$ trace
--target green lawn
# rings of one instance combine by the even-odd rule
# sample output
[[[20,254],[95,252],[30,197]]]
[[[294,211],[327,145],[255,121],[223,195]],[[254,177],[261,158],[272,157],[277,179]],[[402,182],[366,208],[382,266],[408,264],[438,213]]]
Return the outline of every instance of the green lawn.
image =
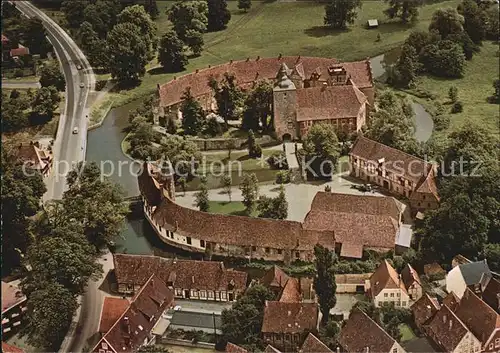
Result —
[[[227,202],[209,201],[210,209],[209,207],[209,212],[230,215],[243,215],[245,211],[245,207],[242,202],[238,201]]]
[[[228,158],[228,152],[204,152],[203,156],[205,160],[205,165],[207,172],[210,170],[217,171],[222,169],[222,162],[224,165],[226,170],[230,165],[232,171],[239,167],[244,171],[252,171],[266,169],[270,169],[269,164],[264,160],[277,150],[262,149],[263,158],[249,158],[247,150],[237,151],[232,151],[230,161]],[[213,168],[211,166],[213,162]]]
[[[440,2],[423,6],[420,10],[420,21],[414,26],[388,22],[383,14],[386,4],[382,1],[365,1],[355,24],[347,31],[335,31],[327,30],[323,27],[324,5],[312,2],[274,2],[270,3],[254,2],[251,10],[245,14],[238,10],[236,1],[229,2],[232,18],[226,30],[219,32],[205,34],[205,49],[200,57],[191,59],[186,71],[192,71],[197,68],[224,63],[232,59],[236,60],[259,56],[264,57],[282,55],[300,55],[333,57],[343,60],[359,60],[386,52],[400,45],[413,29],[427,29],[433,12],[438,8],[457,5],[459,0]],[[174,77],[184,73],[167,74],[152,70],[145,75],[140,86],[113,94],[116,98],[114,105],[119,106],[131,100],[150,94],[156,90],[156,85],[167,82]],[[159,2],[161,13],[157,21],[159,34],[164,33],[170,25],[163,10],[172,2]],[[366,20],[376,17],[381,23],[378,29],[369,30],[365,28]],[[381,35],[381,41],[376,41],[378,33]],[[149,67],[153,67],[157,62],[152,62]]]
[[[416,337],[412,329],[406,324],[401,324],[399,327],[400,332],[402,335],[401,341],[408,341]]]

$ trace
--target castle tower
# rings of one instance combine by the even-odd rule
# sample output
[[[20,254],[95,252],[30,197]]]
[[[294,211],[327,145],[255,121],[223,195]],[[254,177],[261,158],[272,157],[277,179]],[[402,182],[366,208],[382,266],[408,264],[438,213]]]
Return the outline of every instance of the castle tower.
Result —
[[[327,80],[329,86],[340,85],[344,85],[348,83],[348,77],[347,72],[343,66],[341,65],[336,65],[328,67],[328,72],[329,76]]]
[[[291,72],[285,63],[282,63],[277,75],[277,81],[273,89],[273,103],[274,123],[274,127],[278,138],[284,140],[298,139],[297,108],[297,101],[296,86],[289,77]]]
[[[150,170],[153,177],[160,185],[162,190],[162,197],[166,197],[175,202],[175,173],[173,168],[169,160],[160,160],[162,161],[150,162],[151,167]]]

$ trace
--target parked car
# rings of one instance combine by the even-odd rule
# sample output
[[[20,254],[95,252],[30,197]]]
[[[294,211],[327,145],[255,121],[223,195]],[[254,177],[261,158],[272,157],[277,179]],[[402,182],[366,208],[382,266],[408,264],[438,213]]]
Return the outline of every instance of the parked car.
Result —
[[[356,189],[362,192],[374,192],[373,186],[370,184],[364,184],[360,185],[358,184],[354,184],[350,186],[352,187],[350,188]]]
[[[74,127],[73,130],[73,134],[78,134],[79,129],[77,128],[79,127]]]

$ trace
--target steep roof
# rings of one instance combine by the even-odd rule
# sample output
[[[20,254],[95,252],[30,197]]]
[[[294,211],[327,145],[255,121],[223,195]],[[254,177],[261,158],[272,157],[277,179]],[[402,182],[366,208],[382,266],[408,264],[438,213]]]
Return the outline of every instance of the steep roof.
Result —
[[[10,56],[12,57],[29,55],[30,53],[30,52],[29,48],[21,46],[20,46],[17,48],[11,49],[10,52]]]
[[[481,261],[473,262],[470,263],[462,264],[458,266],[466,284],[469,285],[478,284],[485,280],[485,275],[487,279],[492,277],[491,272],[487,264],[486,260]]]
[[[445,305],[453,311],[455,310],[457,306],[460,301],[460,299],[453,291],[449,293],[448,294],[443,300],[443,305]]]
[[[326,345],[319,340],[316,336],[311,333],[309,333],[306,338],[299,351],[299,353],[333,353]]]
[[[122,315],[126,311],[130,304],[127,299],[110,297],[105,297],[102,308],[99,329],[99,333],[104,333],[108,332],[113,325]]]
[[[48,155],[42,150],[33,144],[20,144],[16,152],[17,158],[21,161],[30,163],[30,167],[37,170],[41,170],[45,169],[50,161],[50,155]]]
[[[397,176],[403,176],[415,183],[418,189],[420,183],[426,179],[423,177],[433,169],[432,165],[419,158],[362,136],[359,136],[355,142],[350,152],[350,155],[356,156],[372,162],[376,164],[383,158],[385,169],[393,173]]]
[[[301,333],[307,330],[313,330],[317,328],[319,311],[317,303],[293,303],[273,301],[266,301],[264,312],[264,317],[261,331],[264,333]]]
[[[469,331],[463,323],[453,312],[449,307],[444,304],[427,326],[427,333],[435,342],[437,344],[446,350],[446,352],[453,352],[454,350],[460,342]]]
[[[174,294],[169,290],[164,282],[155,275],[151,275],[150,277],[133,299],[128,308],[101,339],[96,346],[93,351],[98,350],[103,340],[116,352],[134,352],[142,345],[152,329],[160,318],[164,310],[173,304]]]
[[[264,285],[268,287],[275,287],[284,288],[289,278],[289,276],[279,267],[275,265],[274,265],[268,270],[267,270],[263,277],[259,281]]]
[[[301,292],[298,280],[296,278],[290,277],[287,282],[280,295],[279,300],[281,302],[297,303],[301,301],[302,299]]]
[[[17,281],[6,283],[8,282],[1,281],[2,296],[1,300],[2,304],[2,313],[7,310],[14,306],[19,304],[27,299],[25,295],[22,292],[18,285]]]
[[[228,342],[226,346],[225,351],[227,353],[248,353],[248,350],[245,349],[230,342]]]
[[[410,264],[406,264],[401,273],[401,277],[406,288],[408,289],[415,282],[421,285],[421,280],[418,274],[413,268]]]
[[[267,345],[266,350],[265,348],[264,353],[280,353],[282,352],[270,345]]]
[[[457,316],[481,342],[484,346],[487,343],[492,334],[496,329],[500,329],[500,315],[489,306],[469,289],[467,288],[464,294],[454,312]]]
[[[435,170],[434,168],[430,168],[428,173],[425,176],[425,178],[419,186],[417,187],[416,192],[419,193],[429,194],[433,195],[436,200],[438,201],[440,200],[436,183],[436,175]],[[410,194],[410,200],[411,199],[418,196],[416,194],[412,194],[411,196]]]
[[[397,273],[394,268],[390,265],[386,259],[383,260],[379,266],[372,275],[370,279],[370,287],[371,293],[373,297],[377,296],[383,289],[394,289],[401,288],[406,293],[406,289],[402,281],[400,281]]]
[[[488,284],[484,290],[482,294],[482,299],[491,307],[498,313],[500,313],[500,281],[492,277]]]
[[[351,314],[345,325],[342,329],[339,338],[340,345],[348,352],[366,352],[368,347],[370,352],[389,352],[394,345],[395,341],[389,334],[367,315],[363,311],[356,309]]]
[[[247,273],[225,268],[223,262],[207,261],[183,260],[170,259],[154,256],[143,255],[113,254],[116,278],[118,283],[133,284],[140,284],[145,283],[151,274],[155,274],[165,282],[173,282],[175,288],[206,290],[227,290],[231,287],[235,291],[245,291],[247,279]]]
[[[21,349],[15,346],[14,346],[2,341],[2,352],[7,353],[25,353],[24,350]]]
[[[434,316],[436,312],[440,309],[440,306],[436,299],[437,298],[432,298],[426,293],[424,293],[421,298],[416,301],[410,308],[412,312],[414,320],[418,327],[424,324]]]
[[[297,97],[297,121],[322,120],[326,120],[340,118],[357,117],[362,107],[367,101],[367,97],[354,85],[338,85],[332,86],[312,87],[304,89],[300,89],[296,91]]]
[[[446,272],[438,263],[434,262],[434,263],[424,265],[424,274],[428,276],[438,274],[446,274]]]

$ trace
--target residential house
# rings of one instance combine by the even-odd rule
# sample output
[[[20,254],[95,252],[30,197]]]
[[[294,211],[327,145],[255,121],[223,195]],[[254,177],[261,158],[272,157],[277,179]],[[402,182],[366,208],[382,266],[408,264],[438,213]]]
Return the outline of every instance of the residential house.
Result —
[[[429,209],[433,209],[437,207],[440,199],[437,191],[435,166],[419,158],[367,138],[360,135],[355,142],[349,154],[349,158],[351,169],[351,175],[373,184],[379,185],[388,191],[409,198],[411,208],[415,211],[423,211]]]
[[[205,300],[212,301],[234,301],[245,291],[247,284],[247,276],[245,272],[226,269],[223,262],[169,259],[157,256],[118,254],[113,254],[114,270],[117,283],[117,292],[122,293],[134,293],[142,286],[151,275],[155,274],[165,282],[169,288],[173,290],[176,298]]]
[[[334,233],[335,243],[335,250],[341,257],[362,258],[364,250],[373,250],[383,252],[394,251],[397,244],[401,229],[401,217],[402,210],[397,201],[391,197],[366,196],[325,192],[318,192],[313,199],[310,210],[304,219],[304,228],[321,232],[329,231]]]
[[[101,312],[100,321],[98,332],[103,335],[107,333],[128,308],[129,308],[130,304],[129,300],[122,298],[109,297],[105,297],[103,303]]]
[[[483,292],[492,277],[491,272],[487,264],[486,260],[461,264],[454,267],[448,273],[446,277],[446,288],[447,292],[454,292],[460,299],[468,286],[471,287],[474,292]]]
[[[481,343],[483,352],[500,352],[500,315],[476,295],[469,289],[466,289],[454,312],[457,316]]]
[[[2,289],[2,336],[5,337],[10,336],[18,330],[22,324],[24,315],[27,309],[27,297],[24,295],[19,287],[19,281],[15,281],[7,283],[3,281],[1,282]]]
[[[437,345],[441,348],[443,352],[456,353],[476,353],[481,351],[481,343],[467,327],[447,305],[442,305],[439,311],[434,316],[426,327],[425,331],[428,337],[432,339],[436,345]]]
[[[26,353],[22,349],[2,341],[2,352],[5,353]]]
[[[266,301],[264,311],[263,324],[261,330],[263,336],[264,342],[284,351],[296,351],[301,346],[309,332],[318,330],[321,316],[317,303],[297,303],[274,301]]]
[[[128,307],[118,318],[111,327],[101,338],[97,344],[92,350],[93,353],[100,353],[135,352],[141,347],[145,345],[153,345],[156,341],[156,336],[153,332],[157,326],[161,326],[165,327],[165,320],[162,315],[168,308],[172,307],[174,300],[174,294],[160,278],[154,274],[152,274],[131,301]],[[108,322],[106,318],[101,317],[101,324]],[[110,312],[113,316],[117,313],[106,310],[105,315]]]
[[[259,281],[259,282],[273,291],[277,295],[279,295],[285,286],[290,277],[278,266],[274,265],[268,270],[266,272],[263,277]]]
[[[262,284],[270,289],[275,293],[277,300],[284,302],[315,302],[316,296],[313,287],[313,282],[311,278],[302,277],[300,278],[294,278],[289,276],[278,266],[275,265],[269,269],[259,281]]]
[[[423,292],[422,283],[420,278],[417,272],[413,268],[410,264],[406,264],[401,273],[401,277],[410,297],[412,301],[418,300],[422,296]]]
[[[409,308],[412,312],[413,318],[416,326],[420,331],[425,333],[425,325],[429,323],[430,321],[441,307],[439,303],[436,298],[429,296],[426,292]]]
[[[397,307],[409,308],[410,304],[410,297],[404,283],[393,267],[385,259],[379,266],[367,282],[370,296],[375,306],[379,307],[383,304],[393,303]]]
[[[397,341],[392,338],[389,334],[365,313],[357,308],[351,314],[349,318],[341,330],[338,342],[342,347],[344,352],[355,353],[378,352],[391,353],[404,353],[405,351]]]
[[[374,273],[365,273],[363,274],[336,274],[335,276],[337,288],[336,293],[353,294],[364,294],[366,291],[366,283]]]
[[[248,350],[230,342],[228,342],[225,349],[225,353],[248,353]]]
[[[40,172],[43,177],[47,177],[49,174],[51,169],[53,157],[51,152],[46,149],[41,148],[40,144],[37,142],[32,142],[29,144],[20,144],[17,150],[17,158],[27,167],[34,170]]]
[[[299,353],[334,353],[327,346],[316,337],[313,333],[309,333],[306,338],[299,351]]]
[[[265,351],[264,349],[264,353],[282,353],[282,352],[270,345],[267,345]]]
[[[434,262],[434,263],[424,265],[424,273],[430,280],[439,279],[444,279],[446,276],[446,272],[438,263]]]
[[[450,292],[445,298],[443,298],[442,304],[447,306],[450,310],[455,311],[460,301],[460,299],[454,292]]]
[[[491,307],[498,313],[500,313],[500,281],[494,278],[492,278],[487,285],[482,293],[482,299]]]
[[[30,55],[30,51],[29,48],[24,46],[20,44],[18,44],[18,48],[14,48],[10,50],[10,57],[15,60],[20,58],[21,57],[28,56]]]

